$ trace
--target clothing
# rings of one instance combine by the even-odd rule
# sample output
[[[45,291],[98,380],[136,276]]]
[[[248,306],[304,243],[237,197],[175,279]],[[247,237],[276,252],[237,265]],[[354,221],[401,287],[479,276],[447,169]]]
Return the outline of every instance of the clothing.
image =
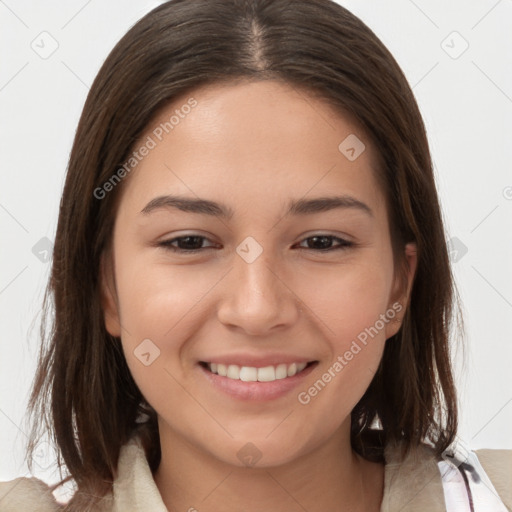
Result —
[[[512,512],[512,450],[497,450],[485,449],[474,451],[460,449],[460,442],[452,459],[437,460],[430,446],[423,444],[417,450],[411,451],[404,461],[399,461],[399,445],[387,445],[384,452],[385,464],[384,491],[381,512],[473,512]],[[113,492],[104,498],[97,512],[168,512],[155,483],[143,449],[138,439],[133,437],[121,450],[118,466],[118,475],[113,486]],[[45,483],[35,478],[18,478],[8,482],[0,482],[0,512],[54,512],[62,510]],[[468,479],[473,501],[473,510],[470,506],[465,482]]]

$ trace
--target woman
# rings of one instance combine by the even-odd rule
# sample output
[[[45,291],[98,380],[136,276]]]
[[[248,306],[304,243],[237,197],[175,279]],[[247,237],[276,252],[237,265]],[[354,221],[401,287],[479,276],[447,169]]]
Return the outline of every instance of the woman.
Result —
[[[140,20],[113,49],[92,86],[76,133],[62,199],[46,306],[54,300],[55,322],[43,348],[30,402],[34,423],[29,460],[42,433],[41,416],[60,454],[59,462],[78,489],[66,506],[55,503],[49,487],[35,479],[20,479],[0,484],[0,510],[196,510],[200,511],[443,510],[506,510],[512,506],[509,482],[512,451],[466,451],[457,441],[457,406],[448,339],[456,302],[426,133],[414,96],[395,60],[371,31],[344,8],[328,0],[183,0],[164,3]]]

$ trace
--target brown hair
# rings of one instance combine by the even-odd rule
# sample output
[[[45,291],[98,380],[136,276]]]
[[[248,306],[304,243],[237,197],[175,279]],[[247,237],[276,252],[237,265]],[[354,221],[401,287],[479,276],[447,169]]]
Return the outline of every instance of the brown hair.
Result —
[[[142,396],[128,369],[120,342],[106,331],[101,303],[100,260],[110,247],[118,197],[124,183],[119,184],[100,201],[94,194],[123,163],[155,115],[175,98],[203,85],[251,80],[279,80],[323,99],[338,111],[355,119],[375,148],[381,162],[378,175],[387,200],[396,267],[403,274],[405,242],[417,243],[418,266],[402,328],[386,343],[382,361],[372,382],[352,413],[352,447],[369,460],[381,460],[385,443],[399,440],[406,450],[428,440],[439,456],[454,439],[457,427],[457,402],[450,361],[449,336],[456,297],[425,128],[413,93],[394,58],[370,29],[347,10],[330,0],[174,0],[160,5],[136,23],[116,45],[101,68],[89,92],[75,136],[60,207],[50,280],[44,297],[43,344],[28,408],[34,420],[27,457],[30,462],[41,431],[48,431],[58,451],[58,466],[67,468],[78,489],[67,510],[87,510],[112,488],[121,447],[135,433],[141,436],[152,471],[159,467],[160,451],[156,414]],[[55,308],[50,331],[46,328],[51,304]],[[382,429],[372,429],[372,423],[378,417]],[[146,422],[138,422],[140,413],[147,413]]]

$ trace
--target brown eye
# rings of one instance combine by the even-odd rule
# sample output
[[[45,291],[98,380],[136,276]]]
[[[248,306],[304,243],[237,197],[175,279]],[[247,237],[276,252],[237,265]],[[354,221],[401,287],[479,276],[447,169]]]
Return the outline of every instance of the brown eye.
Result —
[[[189,253],[198,252],[204,249],[209,249],[213,246],[206,247],[202,247],[203,241],[208,239],[206,237],[198,235],[186,235],[184,236],[178,237],[168,240],[159,243],[158,246],[177,252]]]
[[[331,235],[315,235],[305,239],[300,243],[307,242],[309,247],[303,247],[304,249],[313,250],[319,252],[327,252],[346,248],[350,247],[354,245],[353,243],[339,237]],[[333,242],[339,243],[333,247]]]

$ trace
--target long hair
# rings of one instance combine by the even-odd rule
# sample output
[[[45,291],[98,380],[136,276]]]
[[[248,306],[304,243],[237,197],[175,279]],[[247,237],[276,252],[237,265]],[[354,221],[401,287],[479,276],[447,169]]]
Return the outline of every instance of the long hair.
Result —
[[[417,243],[418,265],[401,330],[386,342],[381,363],[367,391],[352,412],[351,442],[353,449],[369,460],[382,460],[383,445],[398,440],[406,451],[428,440],[440,455],[455,438],[457,426],[457,401],[451,366],[449,337],[457,298],[449,261],[442,218],[424,124],[409,84],[394,58],[371,30],[353,14],[331,0],[173,0],[160,5],[138,21],[114,47],[96,77],[84,105],[71,152],[60,207],[50,279],[44,296],[41,351],[28,409],[33,421],[27,456],[29,463],[41,434],[46,431],[57,450],[59,468],[65,468],[79,489],[68,505],[67,511],[87,510],[111,490],[121,446],[136,433],[141,437],[151,469],[157,469],[161,456],[156,415],[141,394],[130,373],[119,340],[106,331],[101,303],[100,260],[110,250],[116,209],[123,181],[101,198],[97,192],[125,162],[152,119],[175,98],[204,85],[249,80],[278,80],[324,100],[341,114],[352,117],[369,137],[381,162],[376,176],[385,195],[391,229],[395,267],[402,275],[405,268],[403,249],[406,242]],[[371,426],[377,418],[381,427],[377,430]]]

